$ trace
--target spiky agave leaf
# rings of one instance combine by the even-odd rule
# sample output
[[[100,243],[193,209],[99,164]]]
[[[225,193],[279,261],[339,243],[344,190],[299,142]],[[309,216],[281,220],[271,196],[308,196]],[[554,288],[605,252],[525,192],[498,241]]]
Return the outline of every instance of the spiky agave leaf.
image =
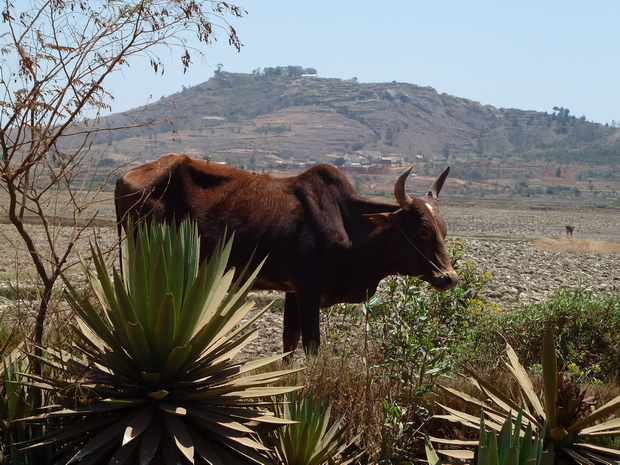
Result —
[[[234,271],[226,268],[232,245],[232,239],[218,246],[208,261],[198,267],[199,245],[196,226],[184,220],[178,227],[154,224],[127,232],[123,247],[123,278],[115,271],[110,275],[101,252],[93,247],[94,271],[86,269],[99,306],[93,305],[68,284],[68,299],[78,318],[75,334],[79,356],[48,350],[48,359],[58,367],[62,365],[81,375],[74,382],[88,392],[88,401],[78,406],[48,406],[47,411],[28,420],[61,421],[62,425],[43,436],[29,449],[51,443],[58,447],[57,459],[63,463],[151,463],[195,463],[198,459],[213,464],[268,463],[262,454],[266,447],[253,439],[254,433],[272,430],[290,422],[274,417],[261,399],[294,391],[296,387],[269,387],[272,383],[297,370],[266,372],[247,376],[248,372],[268,365],[284,355],[248,362],[236,362],[233,357],[256,335],[256,331],[243,331],[267,309],[247,317],[254,305],[245,299],[259,270],[255,271],[242,282],[233,282]],[[70,383],[61,379],[41,378],[34,380],[51,389],[65,387]]]
[[[442,465],[441,461],[429,437],[426,434],[424,438],[425,449],[428,465]]]
[[[531,426],[534,432],[543,438],[548,457],[557,453],[562,454],[581,464],[600,463],[620,465],[620,450],[612,447],[595,443],[598,438],[610,438],[620,435],[620,418],[616,418],[620,409],[620,395],[588,415],[591,403],[571,382],[565,382],[558,370],[555,342],[552,327],[548,326],[545,331],[543,342],[543,358],[542,362],[543,376],[542,403],[536,394],[531,381],[524,368],[519,362],[512,347],[507,343],[507,352],[509,360],[506,366],[517,382],[520,390],[517,395],[504,393],[483,379],[472,370],[463,367],[467,374],[466,378],[492,403],[483,402],[457,390],[441,387],[449,394],[458,397],[470,405],[482,407],[495,422],[487,422],[486,427],[495,429],[518,411],[523,412],[523,427]],[[450,414],[437,417],[461,423],[465,426],[478,428],[480,423],[475,421],[473,416],[442,406]],[[614,419],[604,420],[613,414]]]
[[[337,418],[330,426],[331,408],[323,403],[322,399],[314,400],[311,394],[298,398],[294,393],[289,396],[289,402],[282,404],[274,404],[274,409],[278,416],[291,421],[292,423],[270,433],[264,442],[273,445],[273,449],[268,452],[274,463],[285,465],[346,465],[352,463],[358,458],[358,454],[346,452],[359,436],[349,437],[350,430],[343,422],[342,418]]]

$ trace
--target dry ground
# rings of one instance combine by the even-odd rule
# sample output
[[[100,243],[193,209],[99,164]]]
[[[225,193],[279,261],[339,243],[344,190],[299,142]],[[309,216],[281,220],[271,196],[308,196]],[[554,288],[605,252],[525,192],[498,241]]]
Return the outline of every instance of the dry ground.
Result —
[[[520,304],[544,299],[560,287],[574,287],[582,283],[594,291],[609,291],[620,287],[620,211],[608,209],[526,208],[521,207],[513,209],[502,206],[495,208],[454,204],[441,207],[449,227],[448,241],[461,241],[464,245],[464,258],[478,264],[479,270],[491,273],[493,279],[484,287],[483,294],[505,310],[517,308]],[[0,287],[8,285],[18,272],[27,283],[30,272],[28,257],[10,225],[0,224]],[[281,345],[281,312],[267,312],[260,322],[260,343],[253,350],[263,353],[279,352]],[[110,221],[90,233],[88,238],[77,244],[79,249],[86,254],[88,241],[96,238],[104,248],[112,247],[116,240],[116,232],[112,225],[113,206],[103,203],[100,209],[99,217]],[[59,227],[57,238],[60,243],[70,239],[67,230]],[[567,223],[575,226],[574,236],[566,239],[564,227]],[[74,279],[84,279],[80,268],[76,267],[71,271]],[[273,293],[266,296],[267,300],[278,295]]]
[[[480,271],[491,273],[492,279],[485,286],[482,295],[498,304],[502,310],[517,309],[521,304],[543,300],[562,287],[573,288],[582,284],[595,292],[620,292],[620,211],[557,208],[537,209],[479,208],[472,206],[453,205],[441,208],[448,223],[448,241],[461,241],[464,245],[464,259],[476,263]],[[252,355],[275,353],[281,349],[281,313],[269,312],[263,316],[259,326],[262,338],[250,348]],[[573,238],[565,238],[565,224],[575,225]]]
[[[466,207],[449,207],[444,209],[448,224],[450,237],[465,244],[464,254],[466,258],[475,262],[481,270],[491,273],[493,279],[485,289],[484,294],[505,309],[514,308],[520,304],[543,299],[561,287],[573,288],[581,283],[596,291],[607,291],[620,286],[620,211],[612,210],[554,208],[518,210]],[[567,238],[565,232],[566,223],[576,227],[572,238]]]

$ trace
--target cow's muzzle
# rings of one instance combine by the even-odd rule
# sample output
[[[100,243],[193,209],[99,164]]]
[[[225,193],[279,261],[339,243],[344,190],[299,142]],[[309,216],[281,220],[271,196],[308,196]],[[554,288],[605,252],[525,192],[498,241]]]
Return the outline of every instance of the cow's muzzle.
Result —
[[[430,284],[438,291],[445,291],[450,289],[454,287],[458,282],[458,276],[456,272],[452,269],[448,270],[445,270],[435,276],[430,280]]]

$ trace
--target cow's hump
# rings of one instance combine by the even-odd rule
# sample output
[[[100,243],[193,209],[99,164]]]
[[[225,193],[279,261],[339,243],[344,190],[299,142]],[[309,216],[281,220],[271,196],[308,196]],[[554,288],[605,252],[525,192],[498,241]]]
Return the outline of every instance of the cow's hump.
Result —
[[[163,182],[167,183],[173,173],[177,171],[180,165],[191,162],[191,159],[185,155],[171,153],[160,157],[156,160],[144,163],[127,171],[119,180],[117,184],[124,184],[134,191],[142,190],[150,186],[156,186]]]

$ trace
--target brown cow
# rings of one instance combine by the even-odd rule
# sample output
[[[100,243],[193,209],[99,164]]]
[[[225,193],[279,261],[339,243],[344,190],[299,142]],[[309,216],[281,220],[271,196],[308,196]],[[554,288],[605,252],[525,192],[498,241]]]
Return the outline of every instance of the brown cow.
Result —
[[[570,225],[565,225],[567,237],[572,237],[574,230],[574,226]]]
[[[236,232],[230,263],[240,271],[256,249],[254,265],[268,254],[268,259],[258,275],[254,289],[286,291],[283,335],[284,351],[295,350],[301,334],[306,351],[315,349],[319,343],[319,309],[339,303],[361,302],[374,294],[380,279],[393,274],[420,276],[439,290],[448,290],[456,284],[457,278],[444,243],[447,227],[439,212],[437,197],[448,174],[449,168],[437,179],[422,199],[412,198],[405,193],[405,182],[411,170],[404,171],[396,183],[393,195],[398,204],[381,203],[361,197],[337,168],[324,164],[314,166],[298,176],[282,178],[254,174],[228,166],[169,153],[159,159],[131,169],[117,180],[115,195],[116,209],[119,226],[127,219],[155,217],[160,222],[189,216],[197,222],[201,238],[201,258],[207,257],[226,230]]]

